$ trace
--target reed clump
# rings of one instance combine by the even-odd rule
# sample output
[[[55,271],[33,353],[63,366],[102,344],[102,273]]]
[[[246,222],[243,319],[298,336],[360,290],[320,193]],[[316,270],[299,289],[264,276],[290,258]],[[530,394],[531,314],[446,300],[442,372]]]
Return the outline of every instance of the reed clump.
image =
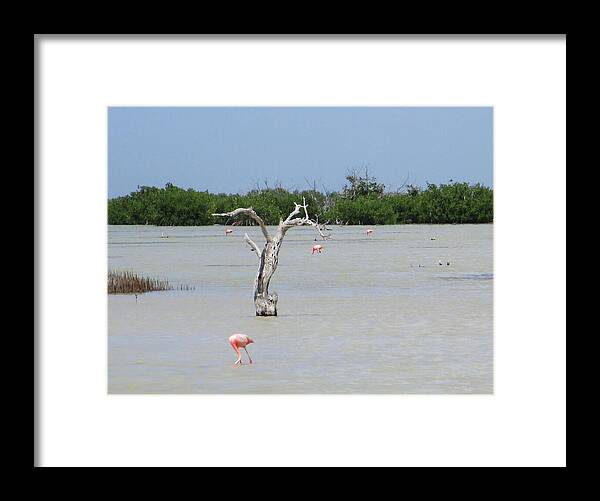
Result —
[[[130,271],[108,271],[108,294],[138,294],[146,292],[172,290],[176,289],[166,280],[148,277],[142,277]],[[191,286],[183,286],[182,290],[191,290]]]

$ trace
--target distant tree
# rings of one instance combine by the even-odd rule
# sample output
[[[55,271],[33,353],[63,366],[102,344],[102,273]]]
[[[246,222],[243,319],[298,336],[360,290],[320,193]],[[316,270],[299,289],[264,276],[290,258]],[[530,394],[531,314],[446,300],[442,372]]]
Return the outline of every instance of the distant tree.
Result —
[[[342,196],[346,198],[354,199],[361,196],[367,196],[372,195],[381,196],[384,192],[385,187],[384,184],[379,184],[374,177],[369,178],[368,172],[368,168],[365,168],[365,173],[364,177],[358,174],[356,169],[350,170],[345,179],[350,183],[344,186],[342,192]]]
[[[240,207],[254,207],[266,225],[276,225],[284,218],[297,200],[305,198],[315,221],[322,223],[358,224],[463,223],[488,223],[493,221],[493,190],[480,184],[473,185],[457,182],[439,185],[428,183],[425,189],[414,185],[407,185],[404,192],[385,192],[383,186],[365,170],[364,177],[351,170],[346,178],[347,182],[340,193],[316,190],[316,183],[312,184],[311,189],[302,191],[290,191],[278,186],[274,188],[257,188],[245,194],[219,194],[180,188],[168,182],[164,188],[139,185],[138,190],[127,195],[108,200],[108,223],[118,225],[141,224],[164,225],[185,225],[189,226],[214,224],[222,221],[212,216],[216,213],[226,213]],[[234,221],[238,224],[256,224],[252,218]]]

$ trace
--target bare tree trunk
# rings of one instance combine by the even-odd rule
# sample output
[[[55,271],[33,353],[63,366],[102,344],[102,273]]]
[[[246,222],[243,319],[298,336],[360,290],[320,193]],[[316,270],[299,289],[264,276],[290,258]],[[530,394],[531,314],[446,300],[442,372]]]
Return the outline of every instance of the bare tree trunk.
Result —
[[[315,227],[322,239],[328,239],[329,235],[324,234],[322,226],[309,218],[305,199],[302,204],[295,204],[295,208],[285,220],[280,222],[274,237],[270,235],[264,222],[252,208],[239,208],[227,213],[213,214],[215,216],[223,216],[234,217],[240,214],[244,214],[252,219],[260,226],[266,241],[262,252],[255,242],[245,233],[244,238],[247,243],[259,258],[259,265],[254,286],[254,299],[256,316],[277,316],[277,307],[278,295],[274,292],[270,293],[268,289],[272,277],[277,269],[279,253],[284,236],[289,229],[295,226],[311,226]],[[304,217],[293,217],[300,213],[302,208],[304,212]]]
[[[275,292],[269,293],[269,287],[270,281],[277,268],[279,251],[282,241],[275,238],[271,242],[267,242],[260,256],[260,262],[255,281],[254,294],[255,311],[257,316],[277,316],[277,306],[278,296]]]

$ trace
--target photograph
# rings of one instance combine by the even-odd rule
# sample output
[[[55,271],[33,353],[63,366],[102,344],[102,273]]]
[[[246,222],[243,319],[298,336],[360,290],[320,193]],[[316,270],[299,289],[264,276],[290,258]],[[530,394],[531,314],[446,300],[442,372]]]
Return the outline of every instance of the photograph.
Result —
[[[210,107],[107,106],[107,393],[119,394],[494,394],[494,106],[246,106]]]
[[[566,467],[566,34],[294,35],[147,34],[34,34],[34,467]]]

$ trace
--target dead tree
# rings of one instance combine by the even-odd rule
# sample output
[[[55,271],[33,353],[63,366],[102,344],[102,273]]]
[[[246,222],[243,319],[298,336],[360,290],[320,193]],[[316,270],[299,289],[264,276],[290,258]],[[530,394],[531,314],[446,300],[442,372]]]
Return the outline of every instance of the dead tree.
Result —
[[[277,307],[278,295],[274,292],[270,293],[268,289],[270,281],[277,268],[279,251],[285,234],[290,228],[298,226],[313,226],[318,232],[322,239],[326,240],[330,236],[323,232],[322,226],[309,218],[305,198],[302,204],[294,204],[295,208],[286,219],[280,221],[274,236],[270,234],[265,223],[256,213],[253,208],[238,208],[230,212],[216,214],[212,216],[220,216],[235,217],[239,215],[244,215],[252,219],[261,229],[266,241],[262,252],[257,244],[245,233],[244,238],[246,242],[259,258],[259,266],[254,285],[254,299],[256,316],[277,316]],[[304,215],[300,217],[295,217],[303,211]]]

